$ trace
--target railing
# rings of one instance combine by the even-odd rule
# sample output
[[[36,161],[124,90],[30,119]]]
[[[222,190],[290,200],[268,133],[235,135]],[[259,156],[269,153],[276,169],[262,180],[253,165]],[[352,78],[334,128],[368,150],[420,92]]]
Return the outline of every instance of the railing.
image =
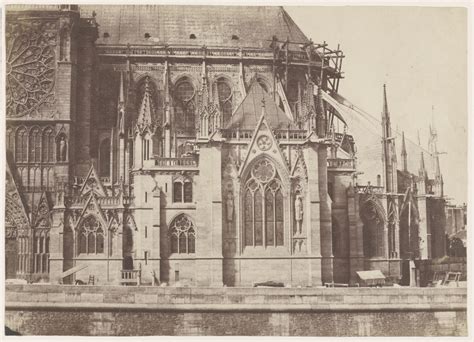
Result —
[[[155,159],[155,166],[164,167],[186,166],[190,166],[197,167],[198,165],[198,161],[196,158],[188,157],[183,157],[179,158],[159,158]]]
[[[333,169],[355,169],[354,160],[352,159],[345,159],[338,158],[334,159],[329,159],[327,160],[327,164],[328,168]]]
[[[383,194],[384,192],[384,187],[382,186],[374,186],[370,184],[364,186],[360,185],[358,185],[354,188],[356,188],[356,192],[360,194],[368,193]]]
[[[279,130],[275,130],[274,133],[276,138],[280,140],[302,140],[306,139],[307,135],[307,130],[300,130],[290,129],[292,130],[284,129]],[[253,138],[254,130],[229,129],[222,129],[221,132],[223,137],[227,139],[240,139],[244,140]]]
[[[222,129],[221,132],[223,137],[229,139],[251,139],[253,136],[254,130],[243,130],[235,129],[237,130],[229,129]]]
[[[109,206],[113,206],[120,205],[120,197],[98,197],[97,200],[98,201],[100,205]],[[75,205],[85,205],[89,197],[87,196],[81,196],[77,195],[72,197],[72,204]],[[125,203],[126,202],[124,197],[124,205]]]
[[[121,277],[120,282],[122,285],[129,284],[133,284],[139,286],[141,283],[141,270],[139,269],[137,270],[121,270]]]
[[[302,140],[306,139],[307,135],[307,131],[305,130],[275,130],[274,134],[277,139],[290,140]]]
[[[96,44],[97,48],[98,54],[102,56],[127,55],[132,55],[137,57],[144,56],[169,57],[182,58],[200,58],[205,57],[209,58],[238,59],[255,59],[274,60],[273,49],[257,48],[246,48],[238,49],[234,47],[205,47],[193,45],[174,45],[162,46],[138,45],[116,45]],[[288,60],[294,64],[308,64],[308,57],[305,51],[294,51],[290,50],[288,53]],[[313,66],[321,66],[321,62],[313,59],[309,63]],[[324,62],[327,66],[328,61]]]

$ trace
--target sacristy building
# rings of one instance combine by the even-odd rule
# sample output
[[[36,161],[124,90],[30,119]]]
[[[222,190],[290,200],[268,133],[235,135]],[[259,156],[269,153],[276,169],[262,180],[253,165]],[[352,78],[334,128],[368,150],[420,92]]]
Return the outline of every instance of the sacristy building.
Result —
[[[178,282],[192,286],[251,286],[254,282],[275,281],[294,286],[319,286],[326,282],[357,282],[356,271],[378,269],[394,280],[402,279],[404,260],[429,258],[444,255],[444,204],[441,172],[429,179],[421,154],[419,170],[407,170],[405,149],[397,159],[385,91],[382,112],[381,173],[368,185],[357,184],[356,140],[346,123],[336,96],[341,76],[342,51],[310,41],[281,7],[157,6],[45,6],[7,5],[6,22],[6,159],[6,277],[69,283],[94,276],[96,284],[120,284],[123,278],[141,276],[141,283],[151,283],[153,277],[170,284]],[[63,279],[63,272],[75,268],[79,270]]]

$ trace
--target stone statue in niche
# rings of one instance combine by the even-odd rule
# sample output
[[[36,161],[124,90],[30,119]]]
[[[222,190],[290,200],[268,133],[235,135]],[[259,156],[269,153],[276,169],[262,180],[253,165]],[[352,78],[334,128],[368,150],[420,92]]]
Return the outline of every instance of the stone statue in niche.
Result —
[[[233,195],[231,191],[230,190],[227,194],[226,201],[227,216],[227,220],[228,222],[232,222],[233,220],[234,202],[233,204]]]
[[[58,142],[58,161],[65,162],[63,161],[67,161],[67,143],[66,138],[65,136],[61,136]]]
[[[56,192],[56,205],[57,207],[61,207],[64,206],[64,194],[62,190],[60,188],[60,190]]]
[[[301,234],[302,232],[303,211],[303,209],[302,196],[299,194],[297,194],[295,199],[294,206],[295,214],[295,218],[297,225],[297,233]]]

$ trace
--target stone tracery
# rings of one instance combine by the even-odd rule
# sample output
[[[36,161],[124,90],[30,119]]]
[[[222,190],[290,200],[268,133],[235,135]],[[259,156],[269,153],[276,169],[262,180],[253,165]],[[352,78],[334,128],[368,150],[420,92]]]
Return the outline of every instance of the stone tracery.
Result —
[[[6,75],[7,79],[6,86],[6,105],[8,117],[19,117],[30,114],[34,116],[40,112],[41,106],[54,103],[55,54],[56,36],[56,22],[51,22],[41,23],[33,20],[33,22],[20,24],[16,23],[7,25],[6,30],[6,36],[7,48],[6,57],[7,61],[6,66]]]

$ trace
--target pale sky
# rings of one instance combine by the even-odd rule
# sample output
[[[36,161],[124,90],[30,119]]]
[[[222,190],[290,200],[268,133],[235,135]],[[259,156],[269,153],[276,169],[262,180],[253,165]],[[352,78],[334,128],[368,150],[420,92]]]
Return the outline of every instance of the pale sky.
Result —
[[[456,203],[467,203],[467,10],[462,8],[402,7],[284,7],[304,33],[316,43],[325,41],[334,49],[339,43],[346,56],[342,64],[346,79],[341,80],[339,92],[360,108],[380,119],[382,105],[382,85],[387,84],[389,110],[391,114],[392,128],[405,131],[406,137],[417,142],[417,130],[420,130],[421,142],[426,149],[429,134],[428,128],[432,118],[432,106],[434,106],[434,120],[438,133],[438,151],[447,153],[440,156],[441,166],[445,184],[445,194]],[[408,159],[420,157],[408,155]]]

